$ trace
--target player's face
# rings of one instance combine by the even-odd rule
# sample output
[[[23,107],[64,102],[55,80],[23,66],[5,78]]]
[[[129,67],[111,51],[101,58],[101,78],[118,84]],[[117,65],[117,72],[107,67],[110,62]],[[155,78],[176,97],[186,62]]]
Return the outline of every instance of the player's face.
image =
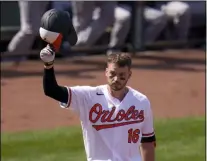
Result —
[[[106,69],[106,75],[108,83],[112,90],[117,91],[118,91],[124,88],[126,85],[131,75],[131,71],[129,67],[125,66],[126,67],[120,67],[113,63],[109,63],[107,68]]]

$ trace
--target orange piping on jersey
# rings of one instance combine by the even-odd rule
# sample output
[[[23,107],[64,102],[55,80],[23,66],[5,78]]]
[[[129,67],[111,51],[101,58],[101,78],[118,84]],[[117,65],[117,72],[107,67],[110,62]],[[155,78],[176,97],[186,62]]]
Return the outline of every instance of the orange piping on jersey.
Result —
[[[98,131],[104,129],[118,127],[127,125],[132,124],[134,124],[139,123],[144,121],[142,120],[138,120],[136,121],[132,121],[119,123],[111,124],[97,125],[91,125]]]
[[[144,136],[150,136],[154,134],[154,132],[146,134],[142,134],[142,136],[146,137]]]
[[[70,88],[68,88],[69,90],[69,99],[68,106],[66,107],[70,107],[71,102],[72,98],[72,93]]]

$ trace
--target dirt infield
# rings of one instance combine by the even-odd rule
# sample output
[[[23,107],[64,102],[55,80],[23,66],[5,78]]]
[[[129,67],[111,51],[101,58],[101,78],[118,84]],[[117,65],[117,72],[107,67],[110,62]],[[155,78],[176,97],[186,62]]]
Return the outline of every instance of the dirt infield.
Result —
[[[129,85],[139,90],[148,96],[151,102],[155,118],[168,118],[173,117],[196,116],[205,115],[205,55],[204,51],[186,50],[181,51],[166,51],[141,54],[133,58],[133,75],[129,83]],[[43,67],[41,61],[29,61],[27,62],[23,62],[18,68],[14,69],[4,63],[1,68],[1,125],[2,131],[14,131],[52,128],[60,126],[68,126],[80,123],[78,119],[70,110],[61,109],[56,101],[44,96],[42,86]],[[62,85],[97,85],[105,83],[104,70],[104,56],[93,56],[91,57],[81,57],[80,59],[74,58],[56,61],[55,69],[58,83]]]

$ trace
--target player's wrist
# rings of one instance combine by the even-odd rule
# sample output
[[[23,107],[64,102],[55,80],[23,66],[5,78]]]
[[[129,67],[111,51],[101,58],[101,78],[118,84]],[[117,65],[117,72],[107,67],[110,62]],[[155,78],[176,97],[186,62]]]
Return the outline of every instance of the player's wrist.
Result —
[[[51,69],[54,65],[54,63],[50,64],[44,64],[44,68],[47,69]]]

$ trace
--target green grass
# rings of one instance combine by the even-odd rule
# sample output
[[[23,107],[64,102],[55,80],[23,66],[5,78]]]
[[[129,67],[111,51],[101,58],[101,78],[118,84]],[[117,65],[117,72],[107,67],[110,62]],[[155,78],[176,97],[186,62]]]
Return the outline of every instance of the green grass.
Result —
[[[49,131],[44,131],[13,133],[3,133],[1,137],[2,153],[2,161],[85,161],[85,153],[84,151],[82,135],[80,127],[71,127],[69,128],[65,128],[57,129]],[[155,122],[157,140],[156,157],[156,161],[205,161],[205,118],[186,118],[182,119],[160,120]]]
[[[205,118],[188,118],[184,119],[179,119],[175,120],[161,121],[157,122],[156,127],[157,141],[158,139],[156,153],[157,161],[204,161],[205,159]]]

